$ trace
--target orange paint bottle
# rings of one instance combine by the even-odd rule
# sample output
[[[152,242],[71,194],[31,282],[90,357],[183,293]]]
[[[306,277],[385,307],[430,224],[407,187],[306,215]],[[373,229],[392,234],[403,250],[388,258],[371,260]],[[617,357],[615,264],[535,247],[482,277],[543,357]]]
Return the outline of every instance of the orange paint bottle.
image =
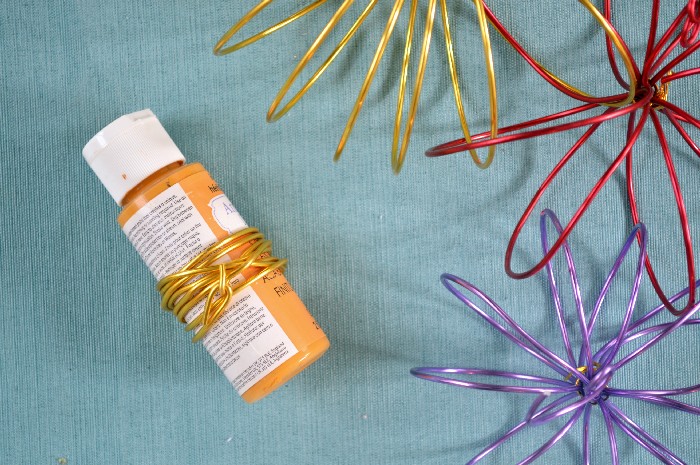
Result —
[[[150,109],[122,116],[106,127],[90,140],[83,150],[84,157],[115,200],[123,209],[118,218],[120,226],[158,280],[177,272],[206,248],[248,226],[203,166],[197,163],[184,165],[186,160]],[[329,341],[279,269],[270,272],[232,296],[227,308],[202,339],[204,346],[245,401],[255,402],[282,385],[320,357],[329,347]],[[204,310],[205,303],[203,299],[182,317],[189,323]],[[246,250],[249,243],[229,252],[219,263],[236,259]],[[234,279],[247,280],[256,270],[252,266]]]

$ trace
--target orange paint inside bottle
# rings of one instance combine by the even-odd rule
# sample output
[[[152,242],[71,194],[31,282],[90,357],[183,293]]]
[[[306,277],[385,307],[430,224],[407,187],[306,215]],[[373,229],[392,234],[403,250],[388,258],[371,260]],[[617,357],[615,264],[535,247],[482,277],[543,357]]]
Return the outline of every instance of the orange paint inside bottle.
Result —
[[[123,210],[118,217],[118,222],[158,280],[177,271],[207,247],[248,226],[201,163],[184,164],[184,158],[155,117],[148,109],[118,118],[88,143],[83,152],[87,161]],[[327,338],[280,270],[273,270],[233,296],[225,312],[203,338],[203,344],[245,401],[254,402],[274,391],[323,355],[330,345]],[[203,300],[184,317],[188,322],[205,308]],[[230,251],[227,257],[232,260],[237,258],[251,245],[247,244]],[[239,279],[245,280],[257,271],[253,266],[241,273]]]

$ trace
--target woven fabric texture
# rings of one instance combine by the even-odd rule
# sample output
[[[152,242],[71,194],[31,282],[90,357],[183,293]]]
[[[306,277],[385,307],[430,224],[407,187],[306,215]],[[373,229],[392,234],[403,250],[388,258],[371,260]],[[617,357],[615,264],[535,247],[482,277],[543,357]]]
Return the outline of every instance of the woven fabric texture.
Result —
[[[477,284],[549,347],[561,347],[544,275],[517,282],[505,276],[503,258],[509,235],[536,188],[583,130],[502,146],[491,168],[479,171],[465,154],[430,160],[422,155],[428,147],[460,137],[439,19],[436,26],[415,132],[403,171],[396,177],[390,167],[391,134],[408,10],[404,12],[343,157],[335,165],[331,158],[393,3],[381,2],[343,54],[299,104],[279,122],[267,125],[264,114],[281,84],[341,2],[333,0],[301,20],[231,56],[215,57],[212,45],[255,1],[120,1],[50,0],[43,2],[4,2],[0,16],[0,270],[5,290],[0,305],[0,462],[10,464],[290,464],[386,465],[463,463],[523,418],[533,396],[468,391],[414,379],[408,372],[414,366],[472,366],[543,374],[538,362],[521,353],[467,310],[440,285],[439,274],[449,271]],[[161,310],[153,278],[116,224],[118,209],[81,157],[82,146],[100,129],[120,115],[151,107],[190,162],[203,162],[245,218],[273,240],[276,255],[290,259],[287,276],[331,340],[332,348],[322,359],[269,397],[251,406],[242,402],[203,348],[192,344],[172,316]],[[536,58],[581,88],[597,96],[619,91],[606,61],[603,33],[578,2],[493,0],[487,3]],[[635,150],[635,177],[642,213],[650,232],[650,249],[664,286],[672,293],[685,286],[679,223],[661,151],[652,130],[646,130]],[[614,175],[571,236],[585,301],[591,306],[631,226],[622,171]],[[550,88],[492,31],[502,124],[511,124],[576,105]],[[568,220],[595,181],[623,147],[627,120],[605,123],[547,193],[541,204]],[[615,382],[625,386],[676,388],[700,383],[698,331],[683,330],[621,372]],[[471,2],[450,2],[466,110],[476,131],[488,129],[487,85],[476,18]],[[700,463],[697,417],[630,402],[622,407],[689,463]],[[669,126],[670,141],[695,236],[700,237],[699,160]],[[643,56],[651,1],[614,3],[614,21],[638,58]],[[554,426],[533,428],[504,447],[487,463],[514,464],[549,438]],[[618,329],[633,270],[629,267],[607,299],[598,343]],[[581,430],[577,427],[539,463],[581,463]],[[513,257],[519,270],[540,257],[538,225],[529,222]],[[669,99],[700,116],[696,78],[672,84]],[[244,31],[245,35],[278,21],[305,2],[275,2]],[[621,440],[622,463],[653,463],[633,441]],[[601,418],[593,418],[596,464],[609,462]],[[659,303],[645,277],[640,294],[637,316]],[[663,1],[663,23],[667,26],[686,1]],[[342,35],[337,31],[313,63],[317,67]],[[346,29],[367,2],[355,2],[342,24]],[[419,32],[423,27],[427,1],[420,1]]]

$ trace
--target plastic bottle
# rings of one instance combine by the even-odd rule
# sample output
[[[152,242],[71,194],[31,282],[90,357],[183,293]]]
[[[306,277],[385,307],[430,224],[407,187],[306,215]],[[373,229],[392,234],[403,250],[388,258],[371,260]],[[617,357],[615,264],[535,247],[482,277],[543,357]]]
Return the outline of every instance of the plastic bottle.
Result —
[[[85,159],[118,204],[123,207],[117,221],[158,280],[179,270],[205,248],[248,226],[201,163],[185,164],[184,157],[150,109],[119,117],[90,140],[83,149]],[[282,385],[320,357],[329,347],[329,341],[281,272],[276,269],[234,295],[227,309],[201,340],[205,347],[245,401],[255,402]],[[204,307],[203,300],[184,317],[190,322]],[[229,254],[232,260],[241,253],[242,248]]]

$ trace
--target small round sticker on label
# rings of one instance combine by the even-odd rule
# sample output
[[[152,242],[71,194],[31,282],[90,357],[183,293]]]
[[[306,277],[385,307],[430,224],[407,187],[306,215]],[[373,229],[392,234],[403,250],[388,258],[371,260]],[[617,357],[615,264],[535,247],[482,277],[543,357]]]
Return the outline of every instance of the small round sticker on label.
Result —
[[[219,226],[230,234],[231,234],[248,226],[247,225],[229,199],[223,194],[221,194],[213,198],[208,204],[212,210],[213,217]]]

